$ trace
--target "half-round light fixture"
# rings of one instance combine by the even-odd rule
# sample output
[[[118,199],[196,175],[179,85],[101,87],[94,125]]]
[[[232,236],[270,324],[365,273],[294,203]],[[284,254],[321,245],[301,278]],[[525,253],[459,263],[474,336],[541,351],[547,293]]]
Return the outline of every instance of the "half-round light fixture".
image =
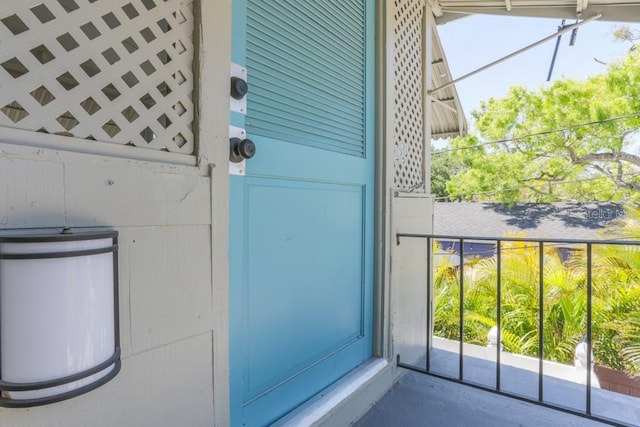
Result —
[[[48,404],[74,397],[99,387],[115,377],[120,369],[120,360],[117,269],[117,231],[84,233],[14,236],[0,236],[0,407],[26,407]]]

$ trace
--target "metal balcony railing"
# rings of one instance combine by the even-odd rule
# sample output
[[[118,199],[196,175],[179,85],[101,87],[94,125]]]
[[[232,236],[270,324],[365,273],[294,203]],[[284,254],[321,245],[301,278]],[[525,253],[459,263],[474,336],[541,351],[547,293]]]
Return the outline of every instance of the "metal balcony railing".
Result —
[[[430,263],[425,280],[431,314],[426,319],[427,342],[424,361],[414,365],[402,360],[402,354],[397,355],[397,363],[399,367],[468,385],[614,425],[625,426],[640,424],[640,398],[620,395],[601,389],[593,371],[594,351],[600,343],[594,339],[594,280],[599,290],[607,283],[618,281],[618,286],[628,289],[637,286],[640,293],[640,270],[636,276],[633,264],[629,259],[640,261],[640,241],[606,240],[539,239],[514,237],[496,238],[411,234],[401,233],[396,235],[397,246],[405,239],[424,239],[427,244],[427,259]],[[544,314],[559,308],[550,303],[562,287],[559,283],[564,276],[571,277],[574,289],[564,290],[573,302],[575,318],[569,320],[565,312],[559,327],[567,327],[570,321],[581,328],[566,336],[574,349],[582,346],[581,358],[586,355],[584,378],[571,382],[558,379],[552,371],[573,368],[566,360],[562,361],[545,354],[545,327],[552,328],[557,327]],[[527,286],[536,293],[537,302],[534,315],[529,318],[537,320],[526,334],[529,352],[514,356],[519,361],[512,362],[514,352],[501,348],[506,333],[513,343],[513,331],[508,330],[514,311],[505,312],[505,304],[513,311],[513,304],[505,300],[515,286]],[[459,307],[447,313],[449,323],[457,322],[446,337],[437,330],[439,319],[434,314],[434,287],[443,283],[443,276],[449,280],[449,307]],[[537,393],[522,394],[504,387],[503,370],[508,369],[510,376],[526,363],[531,374],[532,370],[537,372]],[[491,291],[492,308],[479,313],[477,308],[466,308],[467,293],[483,280],[483,292]],[[478,326],[478,318],[489,330],[488,318],[495,322],[493,330],[495,350],[469,331],[471,325]],[[487,369],[489,359],[496,372],[490,383],[474,381],[473,369]],[[617,415],[615,410],[601,411],[603,407],[612,407],[610,401],[625,408],[636,406],[631,415]],[[566,393],[573,394],[573,403],[565,404],[555,388],[566,387]],[[437,354],[439,363],[447,357],[449,369],[454,365],[456,372],[443,370],[433,365]],[[640,350],[640,319],[635,330],[631,329],[630,343],[636,340]],[[637,301],[630,315],[640,312],[640,301]],[[585,395],[576,404],[575,393],[582,393],[582,387]],[[615,268],[624,270],[618,278]],[[440,299],[444,293],[442,286],[438,291]],[[594,411],[594,392],[598,403]],[[447,343],[446,352],[439,343]],[[481,354],[492,355],[483,360]],[[516,257],[525,262],[515,262]],[[450,363],[457,357],[456,363]]]

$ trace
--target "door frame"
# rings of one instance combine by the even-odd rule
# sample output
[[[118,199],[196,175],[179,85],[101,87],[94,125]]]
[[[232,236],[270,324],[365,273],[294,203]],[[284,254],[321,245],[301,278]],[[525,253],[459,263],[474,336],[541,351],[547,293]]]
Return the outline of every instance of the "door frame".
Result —
[[[393,31],[393,0],[375,0],[375,7],[375,122],[375,144],[374,233],[373,326],[373,356],[390,360],[393,354],[390,317],[391,311],[390,290],[388,284],[390,283],[391,245],[393,231],[391,227],[391,199],[393,195],[392,187],[394,176],[394,155],[393,136],[394,109],[393,102],[394,96],[393,73],[394,59],[392,49],[386,49],[387,43],[391,42]]]
[[[231,56],[231,20],[232,0],[214,1],[202,0],[193,3],[196,16],[196,29],[194,33],[195,51],[193,69],[195,81],[194,90],[194,102],[196,106],[196,118],[194,122],[198,166],[203,174],[209,177],[210,181],[212,276],[212,330],[213,402],[211,402],[215,426],[230,426],[229,359],[228,351],[229,347],[228,268],[229,263],[228,248],[229,182],[228,160],[229,156],[229,87]]]

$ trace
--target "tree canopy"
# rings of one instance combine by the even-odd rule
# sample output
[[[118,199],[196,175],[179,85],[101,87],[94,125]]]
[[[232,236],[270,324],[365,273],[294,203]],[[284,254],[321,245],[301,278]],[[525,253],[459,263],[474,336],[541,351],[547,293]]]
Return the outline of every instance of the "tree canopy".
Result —
[[[602,201],[640,201],[640,156],[632,141],[640,142],[640,50],[635,50],[619,61],[609,64],[607,72],[591,76],[583,81],[568,79],[557,80],[549,86],[533,90],[518,86],[511,87],[506,97],[482,102],[479,110],[472,111],[476,132],[465,137],[453,139],[448,148],[433,151],[433,181],[435,194],[454,200],[475,200],[498,201],[507,203],[569,201],[581,202]]]

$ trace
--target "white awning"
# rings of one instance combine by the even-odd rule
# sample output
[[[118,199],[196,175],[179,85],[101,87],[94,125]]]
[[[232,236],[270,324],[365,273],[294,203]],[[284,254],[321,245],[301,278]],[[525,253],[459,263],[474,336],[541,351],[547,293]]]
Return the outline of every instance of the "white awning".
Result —
[[[636,0],[429,0],[432,4],[437,23],[439,24],[460,18],[470,14],[484,14],[528,17],[576,19],[579,15],[582,20],[601,13],[601,21],[640,22],[640,1]]]
[[[467,129],[467,124],[455,85],[452,85],[437,92],[432,95],[431,135],[433,139],[460,136],[466,135]],[[440,86],[451,81],[452,77],[436,27],[433,25],[432,38],[432,88]]]

